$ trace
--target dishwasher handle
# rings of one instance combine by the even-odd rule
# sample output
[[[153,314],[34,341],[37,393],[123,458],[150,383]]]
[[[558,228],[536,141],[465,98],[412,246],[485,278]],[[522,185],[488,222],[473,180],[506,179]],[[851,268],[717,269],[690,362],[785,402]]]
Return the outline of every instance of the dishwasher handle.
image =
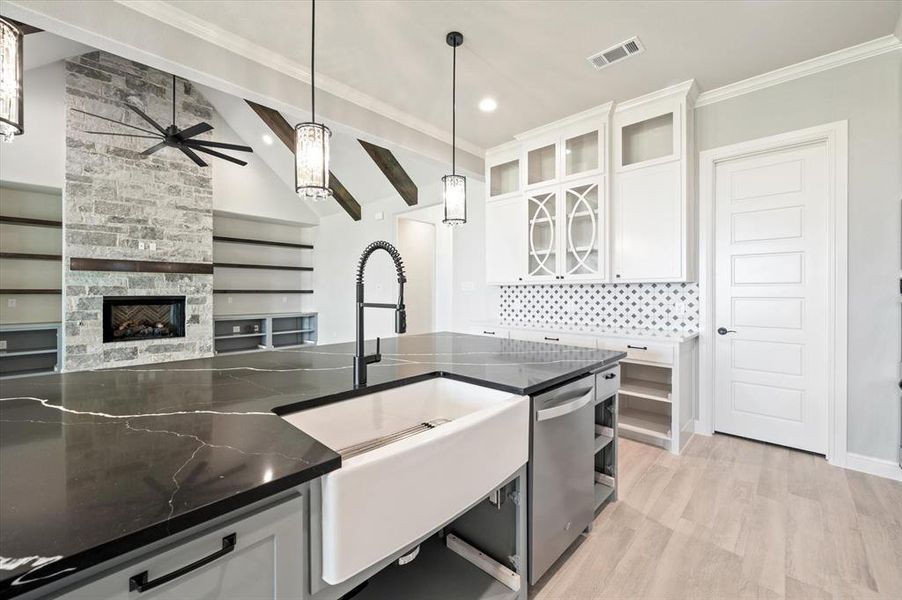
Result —
[[[579,410],[594,401],[594,387],[588,389],[585,393],[572,400],[544,409],[537,411],[536,416],[536,421],[540,422],[569,414]]]

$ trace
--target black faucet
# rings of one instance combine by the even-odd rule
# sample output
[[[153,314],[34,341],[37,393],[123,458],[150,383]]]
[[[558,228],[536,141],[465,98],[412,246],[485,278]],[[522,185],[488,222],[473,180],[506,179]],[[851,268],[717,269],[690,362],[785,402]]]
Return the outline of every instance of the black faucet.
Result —
[[[393,245],[385,241],[377,241],[368,245],[363,252],[358,264],[356,276],[356,341],[354,361],[354,386],[361,386],[367,383],[367,364],[381,361],[380,344],[380,339],[376,337],[376,350],[374,354],[365,355],[364,321],[364,308],[387,308],[395,310],[395,333],[401,334],[406,332],[406,311],[404,303],[404,285],[406,281],[403,262],[399,253]],[[365,303],[364,298],[364,284],[363,277],[366,264],[370,256],[378,249],[385,250],[391,257],[395,265],[399,287],[399,292],[397,304],[379,303]]]

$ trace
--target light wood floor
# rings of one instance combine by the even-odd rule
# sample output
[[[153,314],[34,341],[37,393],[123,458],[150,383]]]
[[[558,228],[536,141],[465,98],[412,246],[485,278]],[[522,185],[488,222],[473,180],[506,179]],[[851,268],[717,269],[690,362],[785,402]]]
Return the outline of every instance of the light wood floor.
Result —
[[[536,600],[614,598],[881,598],[902,599],[902,483],[832,467],[821,457],[730,436],[694,436],[681,457],[630,440],[621,440],[621,484],[619,501],[606,507],[596,518],[594,530],[580,541],[547,573],[529,595]]]

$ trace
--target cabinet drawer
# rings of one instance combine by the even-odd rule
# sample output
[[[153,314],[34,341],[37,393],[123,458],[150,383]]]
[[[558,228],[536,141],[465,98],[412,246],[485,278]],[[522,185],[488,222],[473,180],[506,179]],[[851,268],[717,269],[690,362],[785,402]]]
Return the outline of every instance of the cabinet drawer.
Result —
[[[621,382],[620,367],[618,365],[603,371],[596,374],[596,402],[602,401],[612,396],[617,393]]]
[[[614,350],[622,351],[627,353],[627,360],[655,363],[669,365],[673,365],[673,357],[674,351],[671,345],[664,343],[659,343],[642,340],[603,340],[604,348]]]
[[[304,550],[302,497],[298,496],[226,525],[212,529],[195,537],[148,555],[97,580],[62,596],[63,600],[126,600],[138,598],[149,600],[215,597],[223,600],[254,599],[299,598],[303,597],[303,578]],[[166,582],[154,585],[181,569],[186,572]],[[135,585],[143,581],[146,589],[139,593]],[[204,565],[204,558],[213,558]]]
[[[508,329],[487,325],[482,326],[474,325],[465,331],[465,333],[475,335],[494,336],[492,337],[508,338],[510,333]]]
[[[511,330],[510,335],[512,339],[516,339],[580,347],[593,349],[597,348],[595,338],[591,336],[584,336],[576,334],[569,334],[546,331],[516,330]]]

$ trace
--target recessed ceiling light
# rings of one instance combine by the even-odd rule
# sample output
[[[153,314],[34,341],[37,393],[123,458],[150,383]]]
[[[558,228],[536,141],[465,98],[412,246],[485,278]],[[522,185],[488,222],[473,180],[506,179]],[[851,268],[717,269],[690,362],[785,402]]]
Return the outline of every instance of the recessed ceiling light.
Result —
[[[263,142],[268,145],[272,145],[274,141],[272,137],[268,134],[264,134],[262,137]]]
[[[490,112],[494,111],[497,107],[497,103],[494,99],[490,97],[486,97],[481,100],[478,105],[480,110],[484,112]]]

